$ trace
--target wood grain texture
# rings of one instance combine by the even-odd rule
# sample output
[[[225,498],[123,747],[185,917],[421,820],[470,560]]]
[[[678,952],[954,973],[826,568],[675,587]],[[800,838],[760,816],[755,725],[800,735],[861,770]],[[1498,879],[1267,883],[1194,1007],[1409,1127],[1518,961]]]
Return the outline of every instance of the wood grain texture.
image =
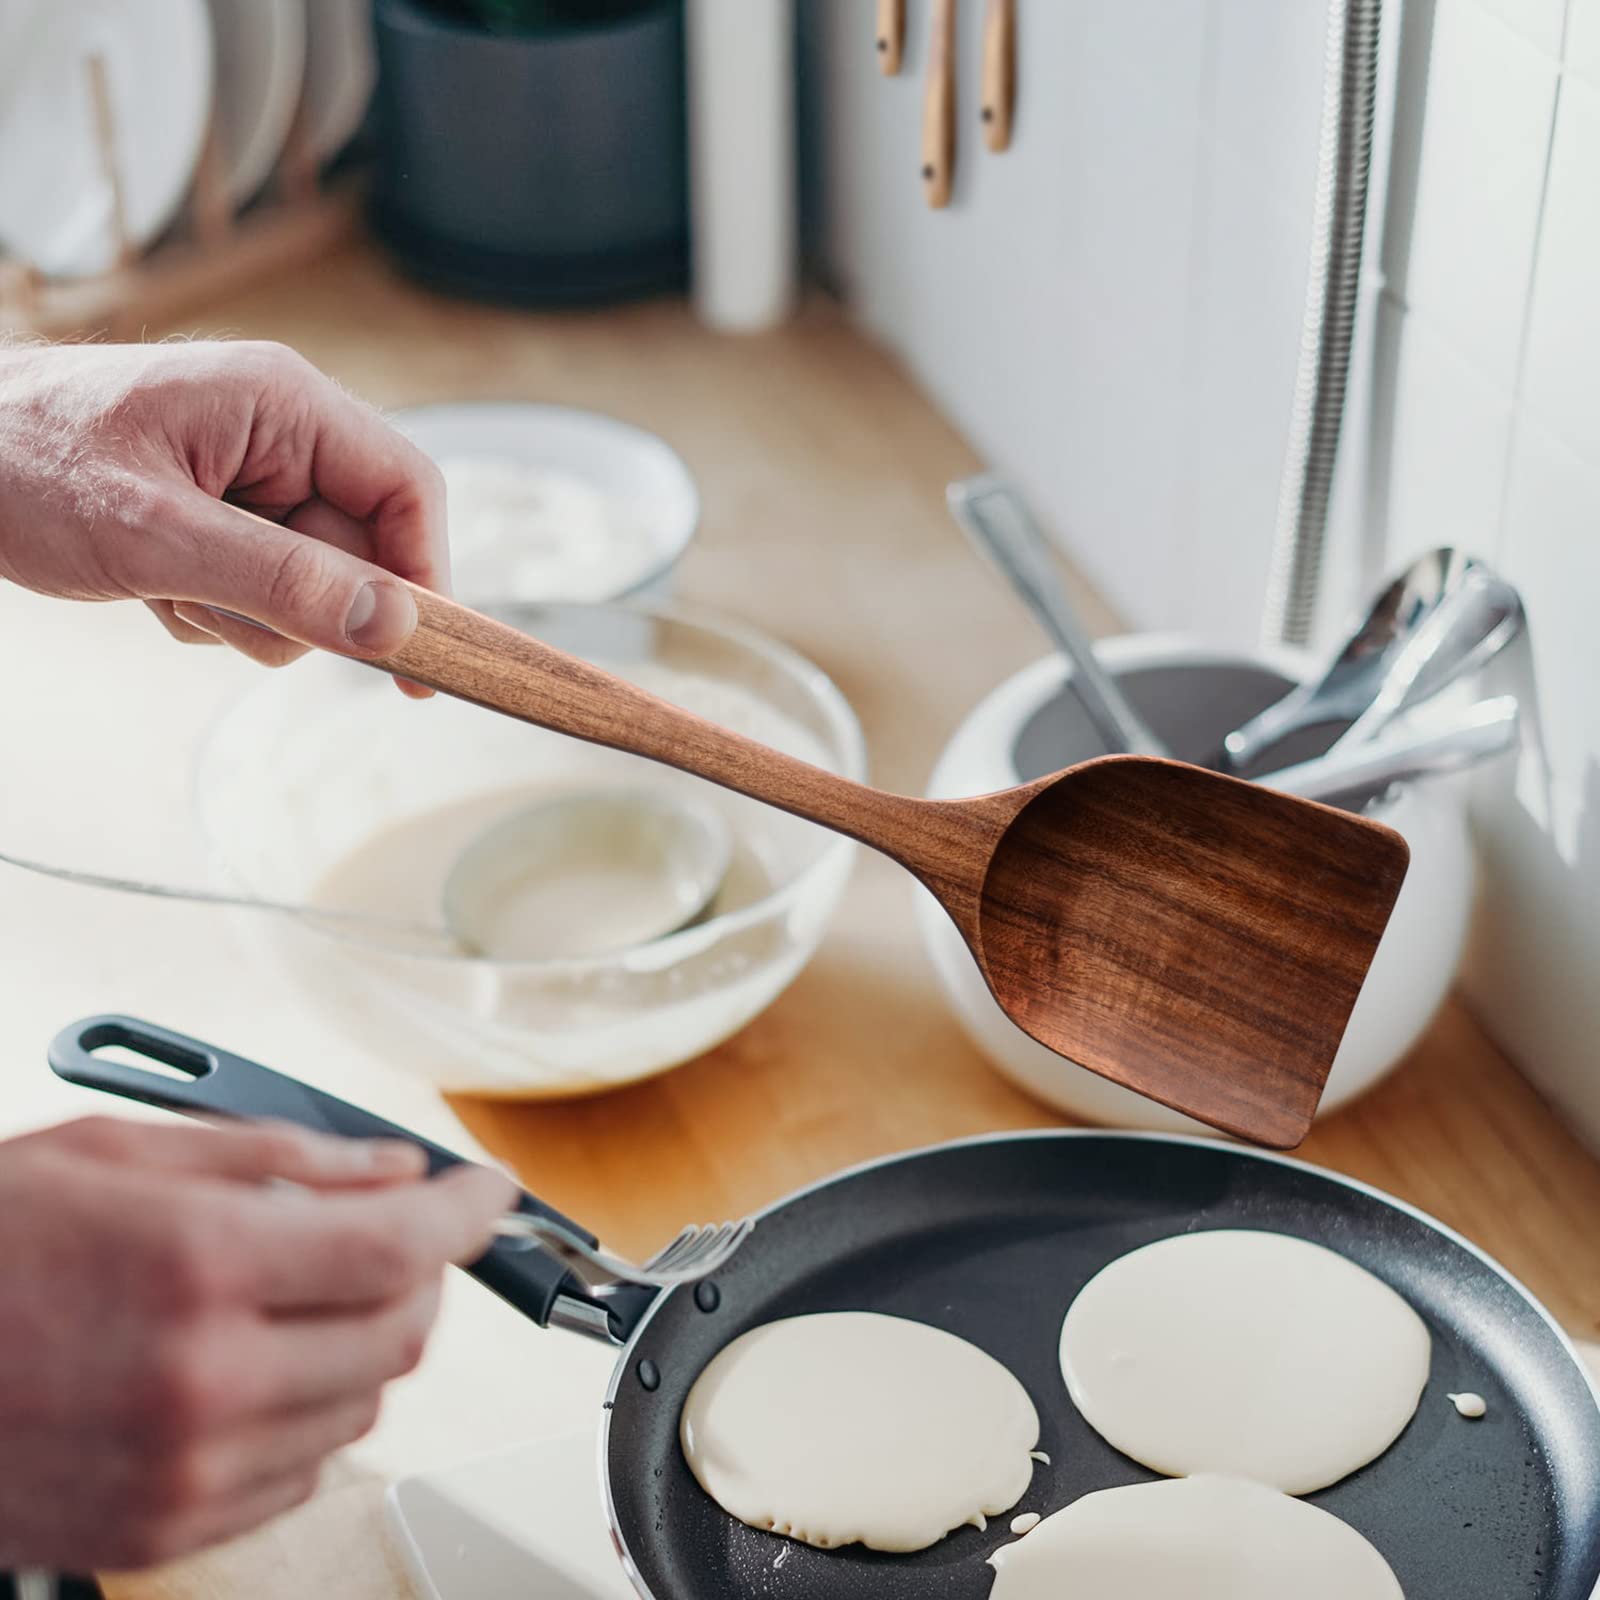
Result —
[[[944,508],[944,484],[979,469],[972,451],[884,352],[860,338],[830,306],[813,300],[790,328],[737,340],[710,337],[680,303],[639,304],[579,318],[519,312],[437,298],[404,282],[361,248],[223,304],[199,328],[289,341],[366,398],[386,407],[471,398],[550,400],[607,411],[662,434],[690,462],[704,498],[704,524],[681,569],[682,595],[770,630],[821,664],[860,714],[879,782],[919,790],[954,722],[993,684],[1043,652],[1001,585],[986,581]],[[533,1104],[458,1098],[461,1120],[545,1197],[627,1252],[649,1254],[689,1219],[740,1215],[854,1162],[966,1135],[1068,1122],[991,1070],[951,1017],[915,931],[904,876],[885,859],[864,857],[817,957],[770,1009],[720,1049],[663,1077],[585,1102]],[[1298,1156],[1375,1185],[1431,1213],[1503,1262],[1577,1335],[1600,1340],[1600,1167],[1462,1007],[1452,1000],[1390,1080],[1315,1126]],[[382,1595],[389,1557],[367,1517],[338,1514],[366,1490],[351,1489],[272,1548],[233,1545],[209,1558],[207,1600],[298,1600],[313,1594]],[[486,1448],[460,1385],[441,1380],[426,1394],[461,1460]],[[109,1600],[191,1600],[157,1573],[114,1580]],[[1074,603],[1099,633],[1116,621],[1080,577],[1068,573]],[[948,648],[942,619],[962,617],[962,649]],[[318,1582],[342,1553],[347,1587]]]
[[[1298,1145],[1308,1131],[1341,1038],[1404,877],[1409,852],[1398,835],[1357,818],[1170,761],[1120,755],[1086,763],[1041,786],[1003,838],[986,873],[975,949],[994,996],[1033,1038],[1086,1067],[1242,1138],[1281,1149]]]
[[[1016,0],[988,0],[985,14],[980,112],[986,146],[992,152],[1003,152],[1011,144],[1016,92]]]
[[[906,16],[906,0],[878,0],[875,30],[875,46],[880,73],[887,76],[897,75],[903,63]]]
[[[1399,836],[1375,823],[1175,762],[1136,756],[1108,756],[1010,791],[966,801],[929,802],[860,785],[738,735],[455,602],[417,589],[417,633],[381,668],[523,720],[679,768],[856,838],[909,868],[941,900],[974,953],[995,998],[1031,1036],[1083,1066],[1242,1138],[1285,1149],[1303,1139],[1406,868],[1407,850]]]
[[[922,145],[922,177],[926,201],[933,210],[948,207],[952,192],[956,147],[957,83],[956,0],[934,0],[927,64]]]

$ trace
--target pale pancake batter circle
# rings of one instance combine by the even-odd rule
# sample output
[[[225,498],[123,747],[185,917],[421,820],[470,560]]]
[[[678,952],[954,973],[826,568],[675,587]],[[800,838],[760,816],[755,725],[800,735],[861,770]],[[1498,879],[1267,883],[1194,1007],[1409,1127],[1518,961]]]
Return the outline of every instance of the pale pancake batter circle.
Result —
[[[1030,1485],[1040,1425],[1033,1405],[1018,1379],[986,1352],[952,1334],[922,1323],[875,1313],[840,1312],[790,1318],[749,1330],[716,1355],[693,1385],[681,1413],[680,1440],[690,1468],[706,1492],[737,1519],[825,1549],[857,1542],[881,1551],[908,1552],[931,1546],[953,1529],[1011,1509]]]
[[[1399,1295],[1361,1267],[1326,1248],[1279,1234],[1240,1229],[1179,1235],[1135,1250],[1108,1265],[1083,1288],[1065,1316],[1060,1347],[1062,1372],[1076,1408],[1109,1443],[1137,1461],[1166,1474],[1218,1473],[1250,1479],[1293,1495],[1308,1493],[1337,1481],[1383,1453],[1413,1417],[1428,1375],[1431,1344],[1423,1321]]]
[[[1221,1477],[1199,1476],[1176,1481],[1140,1484],[1090,1493],[1042,1522],[1017,1543],[1003,1546],[990,1560],[998,1572],[989,1600],[1062,1600],[1066,1596],[1111,1600],[1322,1600],[1404,1600],[1401,1587],[1381,1554],[1357,1531],[1325,1511],[1253,1483]]]

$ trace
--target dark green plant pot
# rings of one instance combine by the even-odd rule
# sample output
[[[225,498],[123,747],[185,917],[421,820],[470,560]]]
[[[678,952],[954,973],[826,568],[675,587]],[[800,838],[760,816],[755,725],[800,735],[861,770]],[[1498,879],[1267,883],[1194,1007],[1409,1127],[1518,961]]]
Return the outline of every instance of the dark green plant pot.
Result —
[[[681,0],[658,0],[617,18],[579,27],[523,32],[497,31],[419,0],[377,0],[379,160],[372,215],[378,233],[404,268],[438,287],[482,297],[531,303],[595,302],[679,287],[686,281],[688,252],[685,91]]]

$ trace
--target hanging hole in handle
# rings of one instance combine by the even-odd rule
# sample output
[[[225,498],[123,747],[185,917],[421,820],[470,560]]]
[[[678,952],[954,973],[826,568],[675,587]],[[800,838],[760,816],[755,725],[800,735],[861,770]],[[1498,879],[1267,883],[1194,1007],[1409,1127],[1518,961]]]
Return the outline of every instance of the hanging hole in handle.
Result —
[[[192,1082],[205,1077],[215,1070],[215,1063],[204,1053],[169,1040],[134,1034],[119,1026],[107,1025],[87,1032],[80,1041],[84,1052],[98,1060],[107,1060],[148,1073],[185,1082]]]

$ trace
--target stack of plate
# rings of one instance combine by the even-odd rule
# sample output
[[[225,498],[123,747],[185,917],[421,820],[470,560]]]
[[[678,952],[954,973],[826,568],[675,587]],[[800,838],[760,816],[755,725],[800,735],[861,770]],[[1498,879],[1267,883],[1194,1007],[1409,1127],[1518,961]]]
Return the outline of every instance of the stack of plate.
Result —
[[[307,153],[321,164],[350,141],[363,119],[376,75],[368,0],[52,0],[6,0],[0,7],[0,250],[59,278],[94,275],[117,264],[117,229],[90,63],[99,57],[122,191],[124,233],[135,250],[146,248],[170,225],[184,204],[215,117],[220,185],[227,203],[238,209],[261,189],[281,156],[300,107]]]

